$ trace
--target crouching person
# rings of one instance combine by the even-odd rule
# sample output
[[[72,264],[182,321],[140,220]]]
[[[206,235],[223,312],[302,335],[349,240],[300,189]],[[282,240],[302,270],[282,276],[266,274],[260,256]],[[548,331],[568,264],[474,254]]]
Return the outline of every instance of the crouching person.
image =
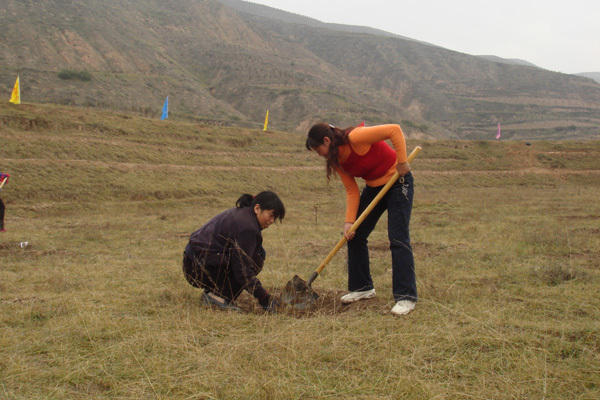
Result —
[[[263,268],[266,255],[263,245],[262,230],[266,229],[278,219],[282,221],[285,215],[285,208],[279,197],[274,192],[264,191],[255,196],[244,194],[236,201],[236,206],[217,215],[196,231],[192,233],[184,252],[183,263],[183,271],[186,279],[192,286],[204,289],[201,300],[206,304],[224,309],[240,311],[235,302],[244,289],[255,297],[264,310],[275,313],[280,303],[265,290],[257,276]]]

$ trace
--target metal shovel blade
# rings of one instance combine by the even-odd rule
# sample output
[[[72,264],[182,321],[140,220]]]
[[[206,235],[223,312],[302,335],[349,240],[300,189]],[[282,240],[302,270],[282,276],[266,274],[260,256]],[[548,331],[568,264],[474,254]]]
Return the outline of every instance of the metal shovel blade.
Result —
[[[303,310],[309,308],[319,297],[304,280],[297,275],[295,275],[290,282],[289,280],[283,290],[281,297],[282,303],[286,306],[290,306],[298,310]]]

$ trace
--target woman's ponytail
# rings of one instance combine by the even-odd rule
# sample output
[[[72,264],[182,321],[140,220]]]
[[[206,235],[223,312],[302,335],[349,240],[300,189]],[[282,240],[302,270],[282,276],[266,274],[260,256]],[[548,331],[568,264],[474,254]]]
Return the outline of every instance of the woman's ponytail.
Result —
[[[255,197],[255,196],[248,194],[243,194],[236,202],[236,207],[239,208],[250,207]]]
[[[258,204],[262,210],[273,210],[275,219],[282,221],[285,216],[285,208],[281,200],[274,192],[268,191],[263,191],[254,196],[248,194],[244,194],[236,201],[236,208],[253,207]]]

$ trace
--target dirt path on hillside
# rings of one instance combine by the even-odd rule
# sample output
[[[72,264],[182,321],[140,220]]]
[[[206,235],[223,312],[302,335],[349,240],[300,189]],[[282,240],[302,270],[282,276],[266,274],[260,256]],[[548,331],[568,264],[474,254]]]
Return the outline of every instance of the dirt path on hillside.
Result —
[[[144,143],[132,142],[131,140],[112,138],[93,138],[82,136],[50,136],[43,134],[26,134],[20,133],[18,137],[24,141],[33,141],[38,138],[42,137],[44,141],[49,141],[57,143],[68,141],[89,144],[103,144],[120,148],[135,148],[140,147],[151,149],[155,149],[160,152],[170,152],[178,154],[190,154],[220,156],[228,156],[238,158],[241,156],[250,158],[255,157],[279,157],[283,153],[273,152],[240,151],[244,148],[236,148],[235,151],[217,151],[209,149],[193,148],[184,148],[162,144]],[[286,153],[286,157],[305,156],[305,151],[297,153]],[[202,145],[199,139],[197,145]]]
[[[324,166],[253,166],[241,165],[235,166],[193,165],[171,164],[166,163],[162,164],[153,163],[113,162],[88,160],[68,159],[56,159],[24,158],[15,159],[7,158],[0,158],[0,161],[13,162],[13,163],[24,162],[34,164],[41,164],[46,165],[49,163],[57,163],[63,165],[84,165],[82,164],[100,166],[121,167],[124,169],[135,169],[142,168],[145,170],[161,170],[167,168],[197,170],[209,170],[232,171],[239,170],[240,168],[253,170],[276,171],[287,172],[285,171],[308,170],[324,170]]]
[[[171,168],[176,169],[234,171],[240,168],[253,170],[276,171],[287,172],[285,171],[310,170],[323,170],[324,166],[252,166],[242,165],[236,166],[194,165],[145,163],[125,162],[115,162],[68,159],[12,158],[0,158],[1,161],[17,163],[22,162],[44,164],[52,163],[80,165],[85,164],[100,166],[120,167],[130,169],[138,168],[142,167],[147,170]],[[442,171],[424,170],[415,168],[413,172],[423,176],[457,176],[461,175],[470,176],[499,176],[531,174],[542,174],[558,176],[565,175],[600,175],[600,170],[581,170],[557,168],[527,167],[515,170],[452,170]]]
[[[413,173],[428,176],[451,176],[462,175],[483,176],[487,175],[500,177],[510,175],[536,174],[557,175],[600,175],[600,170],[585,170],[563,169],[552,168],[532,167],[524,167],[524,168],[513,170],[493,170],[489,171],[483,170],[455,170],[443,171],[421,170],[416,169]]]

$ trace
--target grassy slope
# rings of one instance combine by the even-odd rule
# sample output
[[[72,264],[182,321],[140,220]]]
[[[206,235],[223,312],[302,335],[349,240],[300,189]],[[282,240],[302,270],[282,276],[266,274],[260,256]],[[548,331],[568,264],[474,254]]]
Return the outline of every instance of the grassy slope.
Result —
[[[0,170],[13,174],[1,195],[7,205],[7,231],[0,238],[0,398],[14,399],[194,398],[201,399],[357,398],[362,399],[435,398],[513,398],[594,399],[600,395],[598,375],[600,340],[598,325],[600,178],[598,167],[600,142],[515,142],[409,141],[409,149],[420,144],[424,150],[413,164],[417,187],[412,229],[420,298],[416,311],[402,319],[387,314],[393,303],[384,220],[371,239],[374,278],[379,298],[332,313],[318,312],[304,319],[287,315],[231,314],[205,309],[198,304],[198,292],[186,284],[180,272],[180,259],[188,234],[217,212],[232,205],[241,193],[271,188],[280,194],[289,210],[285,222],[264,232],[268,259],[261,278],[269,288],[279,288],[296,273],[306,278],[337,242],[343,213],[343,191],[338,180],[326,185],[320,158],[303,149],[303,136],[145,119],[125,114],[52,106],[1,104],[0,109]],[[340,290],[345,287],[344,255],[342,250],[315,283],[316,291]]]

